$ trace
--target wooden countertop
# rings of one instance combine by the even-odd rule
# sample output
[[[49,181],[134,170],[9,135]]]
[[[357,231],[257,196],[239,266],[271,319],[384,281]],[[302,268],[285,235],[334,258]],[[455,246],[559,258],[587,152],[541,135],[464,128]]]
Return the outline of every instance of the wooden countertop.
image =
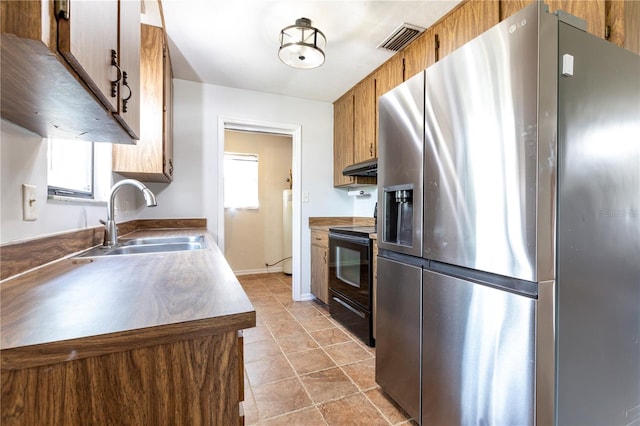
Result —
[[[184,235],[205,235],[208,247],[202,250],[99,257],[87,259],[67,257],[2,282],[0,289],[0,355],[2,369],[23,368],[49,364],[125,350],[247,328],[255,326],[255,310],[213,239],[204,228],[149,230],[135,232],[125,237]]]
[[[317,230],[328,231],[330,227],[341,226],[373,226],[376,220],[372,217],[309,217],[309,227],[313,230]]]

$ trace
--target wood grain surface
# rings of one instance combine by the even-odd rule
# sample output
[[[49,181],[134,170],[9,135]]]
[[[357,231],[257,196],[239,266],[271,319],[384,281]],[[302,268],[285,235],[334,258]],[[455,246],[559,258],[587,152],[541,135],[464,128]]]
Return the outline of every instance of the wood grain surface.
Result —
[[[233,331],[220,334],[188,339],[174,343],[162,344],[45,366],[20,370],[2,371],[2,395],[1,408],[3,425],[232,425],[239,423],[239,388],[238,371],[242,363],[238,356],[239,352],[237,334]]]
[[[333,226],[348,226],[352,225],[363,226],[374,226],[374,217],[309,217],[309,226],[311,229],[326,230]]]
[[[15,275],[43,265],[69,255],[103,243],[104,228],[100,226],[92,228],[71,231],[50,236],[11,243],[0,246],[0,281]],[[206,228],[206,219],[154,219],[150,220],[135,220],[118,224],[119,234],[121,236],[140,230],[151,229],[200,228]]]
[[[2,369],[14,369],[84,358],[131,348],[175,341],[184,338],[252,327],[255,323],[255,311],[222,254],[205,228],[179,230],[156,230],[138,231],[130,236],[205,235],[209,247],[201,250],[81,259],[67,258],[7,280],[0,287],[0,304],[2,331],[0,341]]]

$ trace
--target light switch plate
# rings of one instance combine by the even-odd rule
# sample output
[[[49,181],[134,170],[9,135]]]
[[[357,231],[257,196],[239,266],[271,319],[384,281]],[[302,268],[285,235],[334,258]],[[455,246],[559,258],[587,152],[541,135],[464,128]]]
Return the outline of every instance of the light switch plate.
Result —
[[[23,221],[33,221],[37,220],[36,207],[36,185],[23,184],[22,187],[23,214]]]

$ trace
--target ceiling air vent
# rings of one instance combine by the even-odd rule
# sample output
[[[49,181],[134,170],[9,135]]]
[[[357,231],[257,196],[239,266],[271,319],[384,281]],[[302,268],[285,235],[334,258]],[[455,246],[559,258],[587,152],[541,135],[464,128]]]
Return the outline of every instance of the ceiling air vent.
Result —
[[[376,47],[378,48],[390,50],[396,52],[401,50],[426,29],[411,24],[403,23],[395,30],[381,43]]]

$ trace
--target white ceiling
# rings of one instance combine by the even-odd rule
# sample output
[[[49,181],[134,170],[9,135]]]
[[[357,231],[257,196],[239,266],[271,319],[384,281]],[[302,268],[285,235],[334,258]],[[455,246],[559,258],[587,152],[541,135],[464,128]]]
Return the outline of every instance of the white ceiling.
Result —
[[[375,47],[404,22],[427,28],[455,6],[460,0],[389,1],[295,0],[161,0],[169,42],[174,78],[314,100],[332,102],[394,54]],[[326,61],[321,67],[309,70],[292,69],[278,60],[279,36],[281,28],[294,24],[299,17],[310,18],[313,25],[323,32],[327,38]]]

